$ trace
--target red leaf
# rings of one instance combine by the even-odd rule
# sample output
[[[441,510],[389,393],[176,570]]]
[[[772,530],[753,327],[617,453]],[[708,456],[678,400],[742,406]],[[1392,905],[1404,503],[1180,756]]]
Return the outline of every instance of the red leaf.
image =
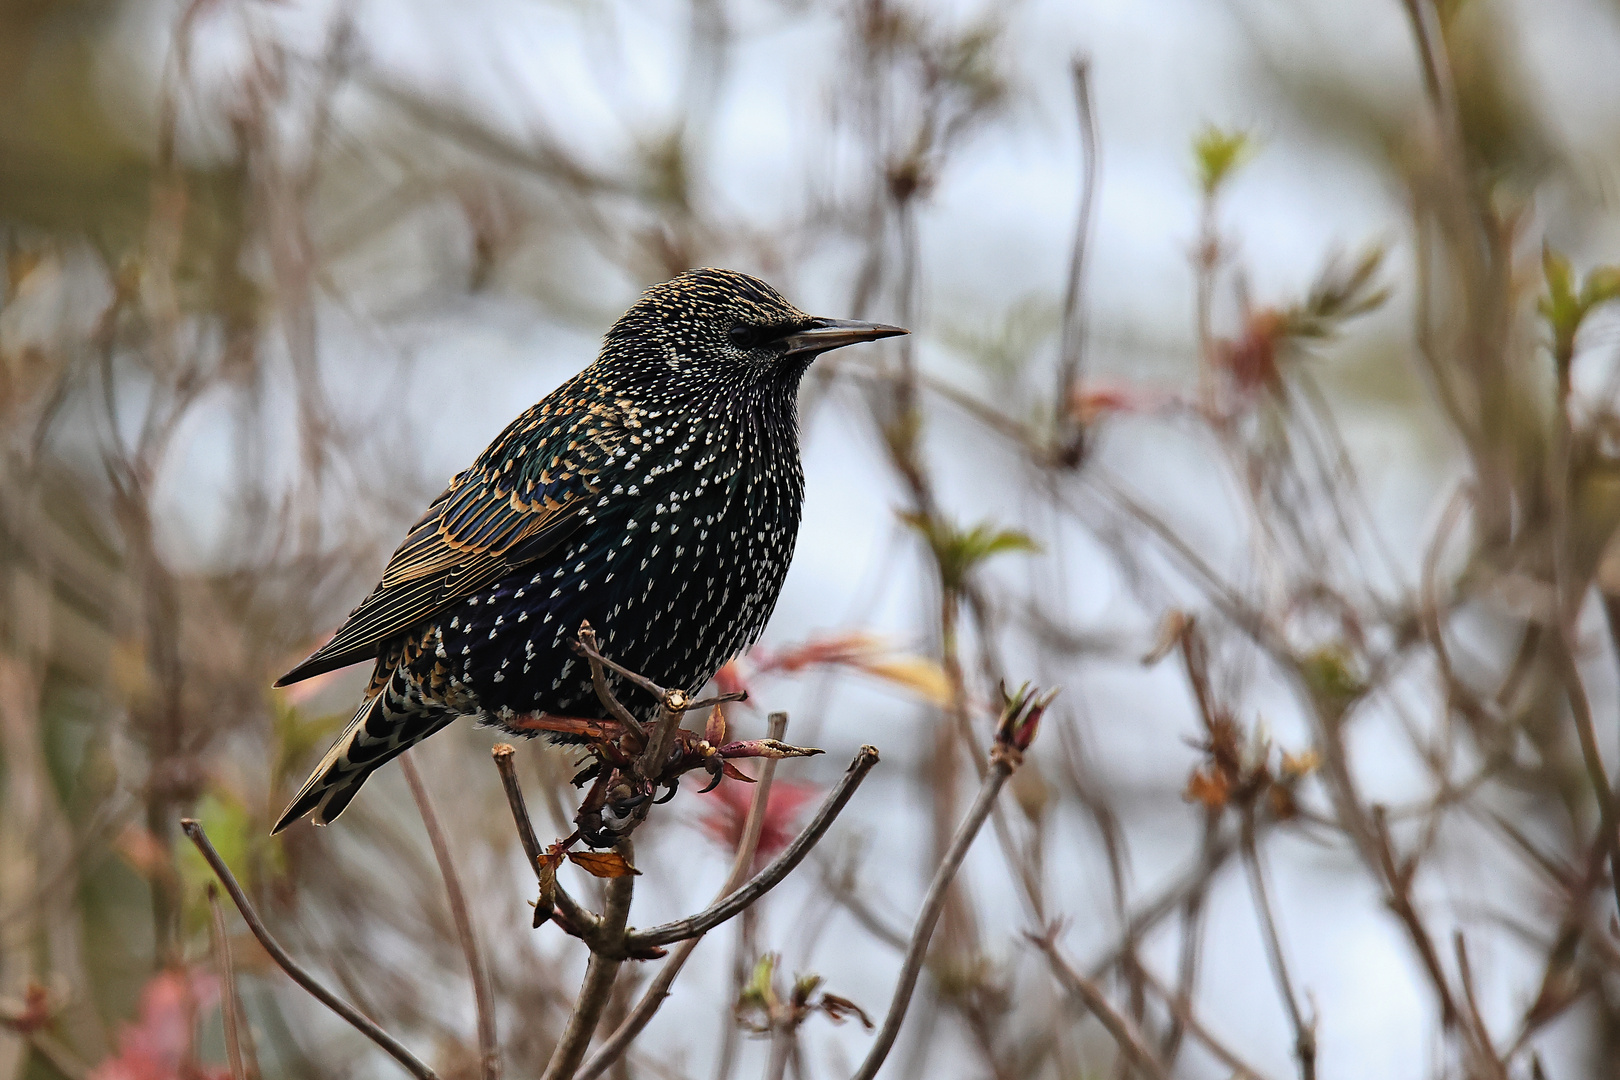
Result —
[[[727,761],[722,760],[721,765],[722,771],[725,776],[729,778],[751,784],[756,782],[753,778],[749,777]]]
[[[711,711],[706,724],[704,738],[712,746],[717,747],[724,743],[727,731],[727,724],[722,710],[717,704]]]
[[[105,1060],[88,1074],[88,1080],[176,1080],[183,1075],[196,1080],[228,1080],[228,1069],[202,1067],[182,1073],[184,1065],[193,1064],[192,1044],[200,1013],[212,1007],[218,998],[218,980],[202,971],[165,970],[150,978],[141,992],[139,1020],[123,1026],[118,1036],[118,1054]]]
[[[768,858],[786,846],[797,832],[797,819],[803,807],[821,792],[812,785],[778,779],[773,782],[767,802],[756,852],[756,859]],[[723,784],[705,797],[707,805],[699,824],[717,841],[734,851],[740,843],[753,796],[753,790],[730,784]]]

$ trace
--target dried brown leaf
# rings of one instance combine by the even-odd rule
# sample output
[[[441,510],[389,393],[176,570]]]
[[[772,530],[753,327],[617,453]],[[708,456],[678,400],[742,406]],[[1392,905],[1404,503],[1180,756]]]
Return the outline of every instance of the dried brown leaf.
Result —
[[[615,852],[568,852],[567,859],[598,878],[615,878],[630,875],[639,875],[640,871],[631,866],[622,856]]]

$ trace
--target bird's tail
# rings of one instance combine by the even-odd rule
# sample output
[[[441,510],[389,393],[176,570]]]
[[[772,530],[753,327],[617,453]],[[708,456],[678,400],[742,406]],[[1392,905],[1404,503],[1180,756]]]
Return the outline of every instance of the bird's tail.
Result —
[[[401,712],[389,707],[391,695],[387,687],[363,703],[341,736],[334,743],[271,830],[274,835],[312,811],[314,824],[325,825],[336,819],[350,803],[371,773],[416,743],[440,730],[456,717],[450,712]]]

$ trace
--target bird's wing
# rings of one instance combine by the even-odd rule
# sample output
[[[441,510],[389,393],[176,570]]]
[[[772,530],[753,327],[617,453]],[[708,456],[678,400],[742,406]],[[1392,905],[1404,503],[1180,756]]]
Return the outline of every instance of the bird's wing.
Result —
[[[443,610],[449,603],[489,585],[519,567],[546,555],[587,516],[590,487],[576,474],[572,483],[526,484],[520,493],[518,481],[477,466],[458,476],[432,504],[392,556],[378,585],[323,647],[278,680],[275,685],[283,686],[378,655],[383,643]]]

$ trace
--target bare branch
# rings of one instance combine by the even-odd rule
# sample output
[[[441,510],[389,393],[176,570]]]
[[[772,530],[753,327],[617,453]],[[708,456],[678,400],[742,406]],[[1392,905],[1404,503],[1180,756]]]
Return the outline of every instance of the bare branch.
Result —
[[[1299,1063],[1302,1080],[1314,1080],[1316,1073],[1315,1020],[1305,1018],[1296,997],[1272,907],[1255,839],[1253,808],[1246,808],[1243,815],[1242,848],[1255,906],[1260,917],[1268,955],[1276,982],[1295,1032],[1295,1053]]]
[[[450,850],[427,791],[411,755],[408,751],[399,758],[403,774],[424,824],[445,884],[450,908],[458,939],[467,963],[474,990],[482,1077],[486,1080],[500,1080],[502,1069],[493,996],[465,898]]]
[[[1062,958],[1055,941],[1055,934],[1049,929],[1045,933],[1028,936],[1046,956],[1054,975],[1067,992],[1078,999],[1097,1017],[1126,1057],[1153,1080],[1168,1080],[1167,1072],[1149,1047],[1135,1023],[1115,1009],[1094,982],[1083,976]]]
[[[633,950],[669,944],[706,933],[749,907],[790,873],[828,830],[871,768],[877,764],[880,755],[875,747],[863,746],[852,761],[841,780],[828,795],[809,824],[772,863],[760,871],[742,887],[704,911],[690,917],[626,935],[626,948]]]
[[[249,1080],[241,1041],[243,1026],[230,949],[216,883],[209,881],[206,892],[210,910],[210,942],[220,977],[222,1022],[228,1062],[232,1080]]]
[[[1144,982],[1162,999],[1176,1021],[1189,1032],[1241,1080],[1262,1080],[1262,1074],[1242,1059],[1233,1051],[1213,1035],[1198,1018],[1183,992],[1169,988],[1143,965],[1139,970]]]
[[[250,930],[278,966],[304,989],[381,1048],[420,1080],[438,1080],[437,1074],[382,1028],[324,987],[292,958],[269,933],[230,870],[208,839],[200,822],[187,818],[181,820],[181,828],[198,849],[224,886]]]
[[[664,962],[637,1005],[580,1070],[580,1080],[592,1080],[614,1064],[645,1027],[670,993],[670,988],[703,936],[696,935],[685,940]],[[731,870],[716,895],[716,900],[722,900],[738,888],[752,865],[762,831],[777,760],[766,758],[755,788]],[[780,740],[784,737],[788,718],[787,713],[779,712],[769,716],[768,738]]]
[[[643,726],[630,710],[623,705],[613,693],[606,680],[603,659],[598,650],[596,635],[588,622],[582,622],[578,632],[579,651],[585,655],[591,671],[594,691],[598,699],[613,717],[618,720],[645,744],[646,732]]]
[[[962,821],[933,878],[914,928],[888,1013],[875,1041],[853,1080],[872,1080],[891,1049],[905,1016],[926,956],[927,947],[944,904],[951,883],[966,853],[988,816],[1002,787],[1017,767],[1016,757],[994,755],[977,797]]]
[[[522,844],[531,869],[540,877],[542,849],[534,830],[512,760],[516,750],[510,744],[500,743],[492,748],[492,755],[497,766]],[[588,941],[595,940],[600,924],[599,918],[579,905],[559,882],[554,882],[553,897],[559,924],[567,932]]]
[[[563,1033],[555,1048],[542,1080],[572,1080],[588,1048],[592,1037],[611,996],[613,986],[624,960],[622,949],[611,952],[593,943],[591,955],[580,993]],[[622,941],[632,899],[634,876],[628,874],[608,880],[602,924],[603,944]],[[627,863],[634,863],[631,841],[626,837],[615,849]]]
[[[1079,207],[1071,250],[1065,291],[1059,342],[1060,352],[1058,390],[1056,405],[1058,411],[1056,461],[1071,466],[1079,464],[1084,451],[1084,435],[1074,411],[1074,398],[1082,369],[1085,335],[1082,301],[1086,255],[1090,238],[1099,170],[1096,117],[1091,98],[1089,58],[1077,55],[1070,64],[1080,133],[1082,166]]]

